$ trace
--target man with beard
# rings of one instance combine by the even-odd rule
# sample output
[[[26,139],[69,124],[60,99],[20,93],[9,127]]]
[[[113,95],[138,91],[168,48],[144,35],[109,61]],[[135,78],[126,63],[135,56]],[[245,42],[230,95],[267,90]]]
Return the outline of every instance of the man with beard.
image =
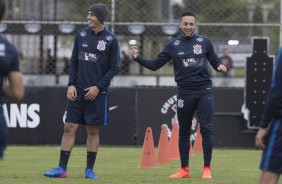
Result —
[[[131,47],[130,54],[134,60],[143,66],[151,70],[156,71],[171,60],[173,60],[175,79],[177,86],[177,113],[179,125],[179,147],[181,163],[181,168],[174,174],[168,177],[171,178],[190,178],[189,161],[190,138],[192,121],[194,113],[196,111],[200,125],[200,131],[202,135],[202,142],[204,158],[204,162],[202,172],[202,178],[208,179],[212,178],[210,165],[211,161],[213,145],[213,122],[214,102],[212,88],[212,83],[209,72],[208,61],[214,69],[219,72],[226,72],[226,66],[222,64],[215,52],[211,42],[207,38],[195,33],[196,27],[196,18],[194,13],[190,12],[184,12],[180,19],[179,27],[181,31],[181,35],[171,40],[165,47],[162,52],[158,54],[157,59],[153,60],[146,60],[138,56],[138,51],[137,47]]]

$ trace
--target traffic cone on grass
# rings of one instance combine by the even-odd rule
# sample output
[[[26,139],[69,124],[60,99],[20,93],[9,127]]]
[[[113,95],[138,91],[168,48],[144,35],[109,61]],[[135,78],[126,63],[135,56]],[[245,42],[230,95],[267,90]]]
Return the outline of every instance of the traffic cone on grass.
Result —
[[[173,123],[171,136],[169,146],[170,146],[170,150],[171,158],[174,159],[180,159],[179,146],[179,128],[177,123],[175,123],[177,122]]]
[[[152,168],[156,167],[156,158],[154,154],[154,143],[153,138],[152,131],[151,127],[147,127],[145,136],[143,146],[141,157],[139,165],[139,167],[146,168]]]
[[[157,159],[157,163],[161,163],[163,164],[167,163],[171,163],[172,161],[170,153],[169,144],[168,136],[166,127],[164,126],[162,126],[162,128],[159,140],[158,149]]]

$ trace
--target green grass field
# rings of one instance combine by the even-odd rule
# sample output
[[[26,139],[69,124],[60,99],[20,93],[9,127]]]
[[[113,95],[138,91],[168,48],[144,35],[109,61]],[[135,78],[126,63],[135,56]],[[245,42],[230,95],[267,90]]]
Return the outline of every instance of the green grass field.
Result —
[[[213,179],[209,180],[201,179],[201,169],[203,162],[202,153],[196,153],[190,157],[190,162],[191,178],[187,179],[169,179],[168,176],[173,173],[180,167],[180,160],[173,160],[173,164],[158,164],[156,168],[140,168],[138,167],[142,150],[142,147],[121,147],[101,146],[99,150],[95,166],[95,171],[99,178],[98,180],[88,180],[83,178],[86,160],[85,153],[85,148],[82,146],[76,146],[73,150],[69,161],[68,172],[69,177],[65,179],[52,178],[44,177],[42,173],[56,167],[58,163],[60,147],[56,146],[8,146],[4,160],[0,166],[0,184],[46,184],[61,183],[76,184],[85,183],[130,184],[139,184],[158,183],[162,184],[169,183],[218,184],[253,184],[258,183],[258,179],[260,172],[258,168],[262,151],[255,150],[237,149],[214,149],[212,164],[212,169]],[[157,155],[157,148],[154,153]]]

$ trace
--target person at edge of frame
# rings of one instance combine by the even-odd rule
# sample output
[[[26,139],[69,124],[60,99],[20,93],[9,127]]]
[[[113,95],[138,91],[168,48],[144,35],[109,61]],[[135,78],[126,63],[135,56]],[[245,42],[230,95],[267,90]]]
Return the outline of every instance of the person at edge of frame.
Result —
[[[22,100],[24,98],[25,92],[23,80],[23,75],[20,69],[19,58],[19,54],[17,50],[14,45],[7,40],[3,35],[0,35],[0,87],[1,85],[0,100],[1,104],[0,107],[0,161],[1,163],[4,157],[4,153],[8,143],[8,133],[9,133],[8,129],[4,115],[4,110],[2,105],[4,101],[3,101],[5,97],[18,101]],[[6,9],[5,0],[0,0],[0,19],[2,22]]]
[[[261,173],[259,180],[259,184],[277,184],[282,173],[282,46],[279,50],[276,60],[275,67],[270,88],[263,111],[259,129],[256,135],[255,140],[255,144],[259,149],[263,149],[263,151],[260,165]]]

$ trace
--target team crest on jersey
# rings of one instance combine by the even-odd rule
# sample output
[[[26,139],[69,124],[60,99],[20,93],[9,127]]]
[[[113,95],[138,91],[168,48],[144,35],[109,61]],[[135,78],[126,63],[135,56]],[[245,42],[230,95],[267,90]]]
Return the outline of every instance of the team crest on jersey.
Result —
[[[173,44],[175,45],[179,45],[180,44],[180,40],[175,40]]]
[[[111,35],[107,35],[109,36],[106,36],[106,40],[110,41],[114,39],[113,38]]]
[[[104,51],[106,47],[105,46],[107,43],[105,41],[101,40],[99,41],[98,42],[97,49],[101,51]]]
[[[85,36],[87,35],[86,31],[82,31],[81,33],[80,31],[80,36],[84,37]]]
[[[196,39],[199,43],[200,42],[204,41],[204,38],[200,37]]]
[[[194,48],[193,51],[195,54],[201,54],[202,52],[201,46],[202,48],[202,46],[197,44],[192,47]]]

